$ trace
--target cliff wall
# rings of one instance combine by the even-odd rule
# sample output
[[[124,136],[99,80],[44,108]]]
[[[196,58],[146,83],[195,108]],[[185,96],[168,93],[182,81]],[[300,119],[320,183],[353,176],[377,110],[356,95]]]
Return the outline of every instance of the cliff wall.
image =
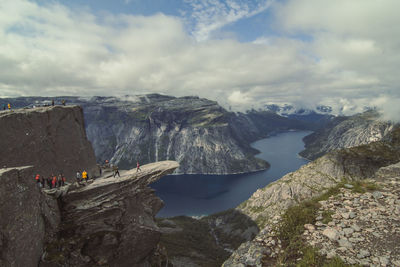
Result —
[[[67,180],[72,180],[75,176],[76,171],[85,169],[92,175],[98,174],[94,152],[88,139],[85,132],[82,108],[75,106],[57,106],[53,107],[45,107],[26,109],[17,109],[10,111],[0,111],[0,146],[0,166],[6,168],[24,166],[30,165],[34,167],[33,171],[45,176],[62,173],[66,176]]]
[[[0,266],[17,266],[36,267],[42,255],[45,244],[49,239],[54,238],[60,219],[60,214],[58,208],[57,201],[51,197],[41,193],[35,182],[32,180],[33,170],[32,166],[16,168],[0,169]]]

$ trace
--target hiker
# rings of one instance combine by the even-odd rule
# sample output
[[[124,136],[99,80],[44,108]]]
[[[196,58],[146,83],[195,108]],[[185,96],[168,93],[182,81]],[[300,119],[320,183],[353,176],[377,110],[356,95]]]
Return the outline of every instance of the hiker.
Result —
[[[120,175],[119,171],[118,166],[114,165],[113,167],[114,175],[114,179],[118,173],[118,177],[120,177]]]
[[[66,181],[66,179],[64,175],[62,175],[62,179],[61,183],[63,183],[60,185],[64,186]]]
[[[81,173],[78,171],[77,170],[76,177],[77,182],[78,184],[81,180]]]
[[[52,179],[50,175],[47,179],[47,182],[49,189],[52,189]]]
[[[40,181],[43,189],[44,187],[45,189],[45,178],[42,176]]]
[[[54,100],[52,100],[52,106],[56,105],[55,104]]]
[[[59,174],[57,180],[58,187],[61,187],[62,183],[62,176],[63,175]]]
[[[62,101],[62,105],[65,106],[66,104],[66,100],[64,98]]]
[[[51,176],[53,176],[52,181],[52,187],[55,188],[57,187],[57,177],[53,175]]]
[[[84,179],[87,183],[88,174],[85,170],[82,172],[82,179]]]
[[[108,160],[105,160],[105,168],[109,168],[110,167],[109,162]]]
[[[6,105],[3,105],[3,110],[6,110]]]
[[[137,172],[140,171],[141,171],[139,162],[137,160]]]
[[[11,110],[11,104],[9,102],[8,105],[7,105],[9,110]]]
[[[36,182],[39,187],[40,187],[41,183],[40,185],[40,176],[38,173],[35,177]]]

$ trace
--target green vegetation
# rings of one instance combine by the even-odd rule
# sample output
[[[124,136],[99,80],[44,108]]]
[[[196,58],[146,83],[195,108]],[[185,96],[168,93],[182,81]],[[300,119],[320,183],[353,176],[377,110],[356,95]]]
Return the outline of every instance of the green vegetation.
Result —
[[[365,181],[357,181],[351,182],[344,180],[334,187],[330,188],[324,193],[318,197],[302,202],[297,205],[288,208],[282,216],[282,220],[276,227],[274,230],[282,243],[283,252],[279,256],[277,262],[277,266],[300,266],[298,267],[313,266],[340,267],[350,266],[344,263],[340,258],[328,259],[318,253],[318,250],[307,245],[302,238],[305,224],[314,224],[320,205],[319,201],[326,200],[330,197],[338,194],[345,184],[349,184],[353,186],[352,191],[363,193],[363,192],[376,190],[377,186],[373,182]],[[332,212],[328,210],[322,213],[323,223],[327,223],[331,220]],[[268,261],[267,257],[265,260]]]

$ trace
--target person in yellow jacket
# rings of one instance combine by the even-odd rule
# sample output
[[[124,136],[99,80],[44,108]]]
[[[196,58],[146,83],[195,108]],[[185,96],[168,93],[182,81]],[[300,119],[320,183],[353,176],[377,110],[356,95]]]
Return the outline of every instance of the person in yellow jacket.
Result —
[[[82,172],[82,179],[87,182],[88,174],[85,170]]]
[[[8,105],[7,105],[9,110],[11,110],[11,104],[9,102]]]

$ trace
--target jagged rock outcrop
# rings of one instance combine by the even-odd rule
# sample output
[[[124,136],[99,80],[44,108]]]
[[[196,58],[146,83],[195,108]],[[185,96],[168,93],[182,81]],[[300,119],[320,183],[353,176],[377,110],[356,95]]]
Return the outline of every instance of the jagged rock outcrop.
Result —
[[[346,179],[350,181],[371,178],[379,179],[380,175],[386,171],[385,167],[400,161],[400,130],[398,127],[380,141],[369,144],[332,152],[302,167],[297,171],[286,175],[277,181],[262,189],[257,190],[248,200],[240,205],[237,210],[248,216],[257,222],[261,230],[254,240],[243,244],[238,248],[224,264],[223,266],[259,266],[261,260],[264,256],[275,257],[279,247],[279,243],[275,241],[273,245],[270,233],[273,228],[279,223],[281,214],[290,206],[319,195],[325,192],[329,188],[338,184],[342,179]]]
[[[383,138],[393,130],[394,124],[390,122],[381,120],[377,111],[369,111],[349,117],[339,117],[335,119],[325,127],[318,130],[303,139],[305,143],[305,150],[299,153],[302,156],[308,159],[313,160],[327,153],[328,152],[343,148],[353,147],[381,140]]]
[[[84,126],[84,121],[82,109],[78,106],[56,106],[54,107],[43,107],[27,109],[17,109],[10,111],[0,111],[0,118],[0,137],[0,167],[6,168],[33,165],[34,171],[46,177],[52,173],[57,174],[62,173],[66,176],[67,180],[72,180],[75,176],[76,171],[86,169],[90,175],[98,175],[95,156],[90,143],[87,139]]]
[[[16,168],[0,169],[0,266],[9,267],[17,266],[36,267],[41,257],[46,242],[55,236],[60,219],[60,214],[58,210],[57,201],[51,197],[41,193],[39,188],[32,179],[33,171],[33,167],[20,167]]]
[[[246,113],[235,113],[227,111],[216,102],[196,97],[175,97],[155,94],[148,95],[117,97],[102,97],[84,98],[72,97],[54,98],[57,104],[62,99],[66,99],[68,104],[75,104],[83,107],[88,138],[92,142],[98,162],[107,160],[123,169],[135,168],[137,159],[141,164],[163,160],[175,160],[179,162],[180,166],[176,173],[193,173],[216,174],[240,173],[266,169],[268,165],[265,161],[255,158],[256,150],[252,148],[249,143],[278,132],[293,129],[311,129],[309,123],[290,119],[280,116],[272,112],[252,110]],[[19,106],[27,106],[49,104],[50,98],[32,98],[3,99],[12,102]]]
[[[77,187],[76,183],[70,186],[59,198],[61,217],[60,231],[56,240],[47,244],[45,255],[40,266],[92,266],[96,265],[117,266],[147,266],[156,248],[160,238],[160,232],[154,221],[155,214],[162,208],[163,203],[147,185],[174,171],[179,165],[174,161],[164,161],[141,166],[142,171],[136,172],[136,169],[121,172],[121,178],[99,178],[92,183]]]

